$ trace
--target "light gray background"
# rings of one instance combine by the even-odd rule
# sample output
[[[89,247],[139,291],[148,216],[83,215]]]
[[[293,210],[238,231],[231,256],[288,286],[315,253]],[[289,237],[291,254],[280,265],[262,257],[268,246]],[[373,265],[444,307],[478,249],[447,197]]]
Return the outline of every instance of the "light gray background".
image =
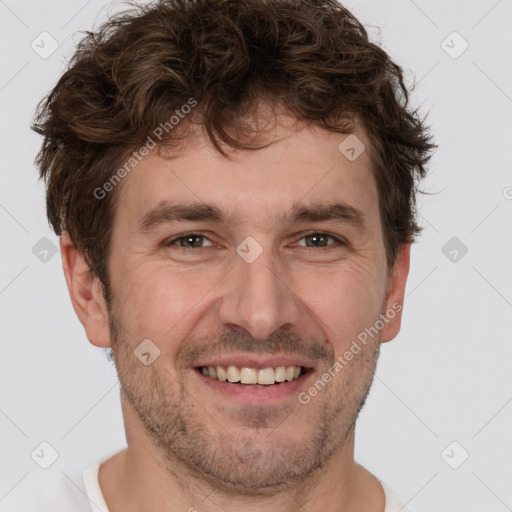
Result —
[[[424,188],[436,194],[419,199],[425,232],[413,250],[402,331],[396,340],[384,345],[372,392],[359,420],[356,441],[356,460],[393,487],[402,501],[415,512],[499,512],[512,509],[512,376],[512,272],[510,267],[512,248],[512,121],[512,0],[449,1],[443,0],[351,0],[344,3],[369,27],[371,34],[418,83],[412,102],[430,113],[430,121],[439,146]],[[80,36],[76,32],[90,29],[107,14],[106,2],[0,0],[1,67],[0,71],[1,151],[0,225],[1,229],[0,302],[1,363],[0,408],[0,508],[15,501],[32,477],[79,471],[103,456],[125,446],[116,373],[102,351],[89,344],[71,306],[64,281],[59,253],[43,262],[31,250],[43,236],[58,244],[45,219],[43,185],[37,182],[33,161],[42,140],[28,128],[37,102],[53,87]],[[47,440],[60,454],[50,469],[43,470],[31,459],[31,451]],[[33,40],[42,47],[40,35],[45,30],[60,44],[54,53],[44,60],[30,47]],[[457,237],[469,250],[454,263],[441,251],[451,237]],[[446,52],[459,53],[463,43],[453,31],[457,31],[470,45],[456,60]],[[451,469],[461,462],[465,450],[470,456],[458,469]]]

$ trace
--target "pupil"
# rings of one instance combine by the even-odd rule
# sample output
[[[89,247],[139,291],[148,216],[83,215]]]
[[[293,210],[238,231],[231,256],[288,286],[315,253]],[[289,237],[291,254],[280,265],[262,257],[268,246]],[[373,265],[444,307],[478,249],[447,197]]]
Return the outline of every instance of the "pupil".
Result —
[[[316,240],[316,242],[323,239],[325,241],[326,236],[324,235],[310,235],[309,238],[311,240]],[[315,242],[313,242],[313,243],[315,247],[317,246]]]
[[[201,238],[200,236],[196,235],[191,235],[187,237],[186,236],[185,241],[186,245],[189,246],[196,247],[198,244],[195,244],[194,244],[193,240],[195,239],[196,241]]]

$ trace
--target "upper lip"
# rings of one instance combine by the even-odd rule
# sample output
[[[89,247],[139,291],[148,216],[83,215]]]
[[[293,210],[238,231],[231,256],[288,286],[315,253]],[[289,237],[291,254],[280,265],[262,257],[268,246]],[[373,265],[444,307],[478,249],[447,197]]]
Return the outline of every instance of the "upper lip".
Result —
[[[299,356],[280,354],[273,354],[261,355],[237,353],[239,354],[226,354],[199,360],[192,366],[197,367],[208,366],[212,367],[221,366],[235,366],[239,368],[245,367],[259,369],[268,368],[270,367],[275,368],[281,366],[285,367],[294,366],[307,368],[313,368],[314,366],[312,362]]]

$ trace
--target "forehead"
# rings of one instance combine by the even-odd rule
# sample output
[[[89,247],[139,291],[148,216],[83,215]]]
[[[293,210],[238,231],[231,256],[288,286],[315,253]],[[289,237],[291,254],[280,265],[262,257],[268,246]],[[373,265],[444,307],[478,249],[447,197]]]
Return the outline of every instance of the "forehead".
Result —
[[[117,215],[129,217],[130,226],[135,227],[148,212],[166,201],[211,205],[219,212],[229,213],[229,220],[233,223],[249,222],[253,225],[288,220],[298,213],[301,205],[316,204],[343,204],[363,212],[370,222],[378,210],[377,190],[371,167],[368,141],[363,132],[358,131],[353,135],[361,145],[355,149],[367,148],[355,159],[347,158],[345,143],[347,135],[330,132],[311,126],[299,130],[286,125],[279,125],[266,135],[262,143],[267,146],[254,150],[228,150],[228,159],[213,148],[206,136],[196,132],[179,151],[160,157],[154,152],[144,158],[124,180],[119,191]]]

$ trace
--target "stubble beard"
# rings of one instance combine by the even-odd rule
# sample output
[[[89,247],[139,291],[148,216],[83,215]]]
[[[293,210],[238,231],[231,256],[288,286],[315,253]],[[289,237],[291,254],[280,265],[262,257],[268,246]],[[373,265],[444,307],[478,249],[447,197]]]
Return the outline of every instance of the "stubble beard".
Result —
[[[303,482],[315,472],[325,467],[333,456],[344,444],[353,430],[357,418],[366,401],[373,379],[380,351],[380,339],[374,340],[345,368],[333,378],[332,384],[310,401],[316,407],[306,422],[308,427],[300,441],[290,441],[286,436],[286,412],[270,408],[256,410],[250,406],[236,410],[236,424],[245,427],[236,429],[234,433],[210,416],[187,390],[182,380],[176,379],[167,370],[155,365],[145,367],[133,354],[134,344],[129,338],[121,335],[121,325],[109,310],[109,324],[112,343],[112,354],[118,373],[122,392],[135,412],[148,435],[162,456],[162,463],[172,476],[184,481],[190,476],[206,482],[215,489],[242,495],[272,495]],[[303,414],[308,410],[297,402],[290,414]],[[325,371],[333,364],[326,364]],[[321,377],[322,371],[314,379]]]

